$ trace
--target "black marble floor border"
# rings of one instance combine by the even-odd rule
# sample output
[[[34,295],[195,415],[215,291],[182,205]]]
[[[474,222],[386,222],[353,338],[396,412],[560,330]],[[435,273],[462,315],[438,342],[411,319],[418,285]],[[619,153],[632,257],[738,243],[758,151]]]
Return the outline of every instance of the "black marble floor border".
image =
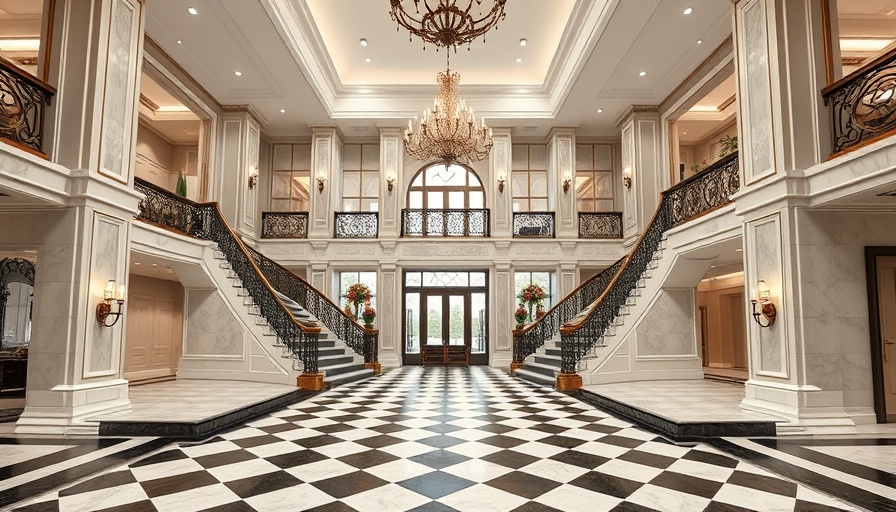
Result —
[[[151,422],[143,421],[100,421],[99,428],[99,435],[104,436],[162,437],[171,439],[200,440],[221,431],[241,424],[249,420],[280,408],[300,402],[320,393],[296,389],[270,399],[255,403],[243,408],[231,411],[212,417],[192,422],[160,421]]]
[[[896,502],[867,490],[846,483],[839,480],[750,449],[723,439],[718,439],[713,441],[707,441],[708,444],[724,452],[765,469],[775,474],[804,484],[818,491],[871,511],[880,512],[896,512]],[[766,442],[775,440],[754,440],[749,440],[766,446]],[[817,459],[811,461],[829,467]],[[834,469],[844,471],[838,467],[830,467]],[[856,474],[860,479],[865,477]],[[843,459],[835,459],[843,463]],[[879,482],[883,485],[889,484]]]
[[[170,443],[169,439],[152,439],[140,445],[124,450],[33,480],[21,485],[0,491],[0,508],[43,494],[63,485],[100,472],[129,461],[158,449]],[[23,474],[23,470],[31,471],[78,456],[84,455],[102,448],[97,446],[90,447],[85,442],[72,450],[79,450],[75,455],[69,450],[64,450],[48,456],[30,460],[2,468],[16,474]],[[113,441],[117,444],[126,441],[125,439],[107,440],[92,439],[93,443]],[[55,462],[50,461],[49,457],[64,454],[64,458]],[[42,461],[37,467],[33,467],[37,461]],[[11,477],[4,474],[3,479],[7,479]]]
[[[695,422],[679,423],[660,416],[588,390],[578,390],[567,393],[583,402],[588,403],[633,422],[640,426],[682,442],[697,441],[709,438],[730,437],[763,437],[776,435],[775,421],[713,422]]]

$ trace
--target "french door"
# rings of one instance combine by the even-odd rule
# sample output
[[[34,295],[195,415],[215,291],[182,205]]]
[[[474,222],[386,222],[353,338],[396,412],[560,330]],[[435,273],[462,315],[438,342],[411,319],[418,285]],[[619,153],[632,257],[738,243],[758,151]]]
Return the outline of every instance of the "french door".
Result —
[[[439,272],[405,271],[404,294],[405,315],[403,329],[403,364],[410,365],[423,364],[423,352],[438,347],[447,347],[455,350],[466,347],[470,364],[488,364],[487,321],[487,273],[483,271],[443,271]]]

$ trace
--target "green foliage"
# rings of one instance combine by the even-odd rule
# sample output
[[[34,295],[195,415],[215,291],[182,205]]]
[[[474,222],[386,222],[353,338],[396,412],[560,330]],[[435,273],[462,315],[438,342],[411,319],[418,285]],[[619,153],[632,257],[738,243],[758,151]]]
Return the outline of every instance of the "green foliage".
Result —
[[[178,174],[178,179],[176,187],[176,195],[183,197],[187,197],[187,185],[185,177],[182,171]]]
[[[738,151],[738,138],[735,134],[735,136],[726,135],[716,143],[719,145],[719,150],[718,157],[721,158]]]

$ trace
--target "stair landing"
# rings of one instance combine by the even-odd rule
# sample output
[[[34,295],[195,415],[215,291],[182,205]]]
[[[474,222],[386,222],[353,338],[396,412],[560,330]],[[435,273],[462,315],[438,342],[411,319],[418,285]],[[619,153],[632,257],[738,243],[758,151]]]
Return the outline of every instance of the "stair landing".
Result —
[[[241,424],[249,419],[303,400],[315,395],[315,392],[304,391],[288,385],[241,381],[184,379],[128,387],[131,410],[88,418],[90,422],[98,422],[100,436],[151,436],[198,440],[224,429]]]

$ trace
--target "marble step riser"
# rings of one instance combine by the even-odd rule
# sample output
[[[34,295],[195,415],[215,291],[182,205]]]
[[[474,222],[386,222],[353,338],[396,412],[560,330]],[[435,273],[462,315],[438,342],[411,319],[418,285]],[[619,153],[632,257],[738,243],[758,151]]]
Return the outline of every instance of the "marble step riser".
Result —
[[[318,366],[321,368],[335,366],[354,362],[354,358],[352,355],[345,354],[335,357],[329,357],[325,358],[319,355]]]
[[[352,365],[341,368],[327,368],[319,365],[319,371],[324,373],[325,377],[331,377],[336,376],[342,374],[349,373],[364,369],[364,363],[360,363],[358,364]]]
[[[537,354],[534,357],[535,362],[538,363],[548,365],[554,367],[559,371],[560,367],[561,367],[561,363],[560,359],[556,359],[548,357],[544,357]]]
[[[555,375],[555,370],[552,368],[547,368],[536,366],[529,365],[524,363],[522,367],[524,370],[546,376],[547,377],[553,379]]]
[[[369,370],[369,371],[362,374],[354,375],[343,378],[337,378],[331,379],[325,378],[324,382],[333,387],[350,383],[369,378],[375,375],[373,370]]]
[[[537,385],[542,386],[553,386],[555,383],[555,379],[546,377],[540,374],[530,374],[524,373],[519,370],[513,374],[518,378]]]

